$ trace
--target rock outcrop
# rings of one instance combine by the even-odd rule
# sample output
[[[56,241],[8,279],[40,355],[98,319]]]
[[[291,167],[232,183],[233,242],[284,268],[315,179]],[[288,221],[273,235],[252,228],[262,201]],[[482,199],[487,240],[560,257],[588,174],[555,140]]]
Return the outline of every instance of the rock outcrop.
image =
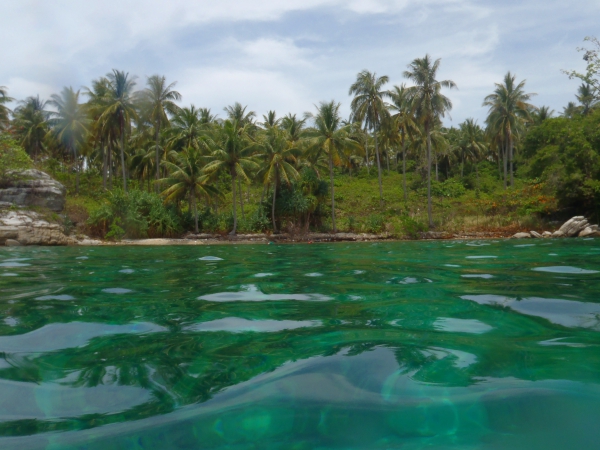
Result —
[[[589,225],[588,220],[583,216],[576,216],[563,224],[558,231],[562,232],[564,236],[571,237],[576,236]]]
[[[535,231],[530,231],[529,233],[523,232],[516,233],[511,237],[518,239],[533,237],[534,238],[544,238],[573,237],[577,236],[582,237],[600,236],[600,229],[598,225],[591,225],[587,219],[583,216],[575,216],[563,224],[559,229],[552,233],[547,231],[545,231],[541,234]]]
[[[60,183],[52,178],[47,174],[38,170],[30,169],[19,173],[15,179],[10,181],[4,186],[0,187],[0,203],[11,204],[21,207],[29,207],[33,206],[46,208],[56,212],[64,210],[65,202],[66,188]]]
[[[17,210],[5,210],[0,210],[0,245],[65,245],[77,243],[72,238],[68,237],[63,233],[60,225],[45,220],[40,214],[31,211]]]

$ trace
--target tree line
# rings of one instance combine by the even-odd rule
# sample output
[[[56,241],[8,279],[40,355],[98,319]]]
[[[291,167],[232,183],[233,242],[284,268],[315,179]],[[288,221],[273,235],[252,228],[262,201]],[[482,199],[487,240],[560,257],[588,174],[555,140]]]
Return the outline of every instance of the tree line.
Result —
[[[279,118],[273,110],[259,119],[255,113],[239,103],[224,108],[225,118],[220,118],[209,109],[177,105],[183,97],[164,76],[154,75],[147,78],[143,87],[134,75],[115,69],[79,91],[67,86],[46,100],[36,96],[20,101],[14,111],[8,110],[9,97],[7,88],[0,86],[0,132],[12,135],[36,162],[54,158],[67,163],[76,176],[75,191],[79,193],[79,177],[82,172],[98,172],[105,190],[112,190],[119,177],[119,187],[126,193],[130,179],[161,195],[166,203],[187,204],[194,217],[194,230],[198,233],[199,202],[217,207],[224,194],[222,181],[226,179],[232,192],[232,234],[237,233],[237,202],[244,209],[243,187],[256,183],[263,186],[261,204],[270,196],[270,213],[273,231],[277,233],[277,201],[295,185],[304,195],[295,205],[307,229],[316,210],[329,197],[332,230],[336,232],[334,172],[377,171],[380,203],[383,207],[382,172],[391,165],[403,175],[403,200],[409,199],[406,178],[407,159],[427,182],[427,207],[429,227],[433,228],[431,181],[452,169],[463,177],[466,164],[478,171],[479,163],[486,161],[496,164],[505,189],[514,186],[515,156],[524,146],[527,132],[553,116],[554,111],[531,104],[533,93],[526,92],[525,83],[509,71],[482,103],[489,112],[483,126],[470,117],[455,128],[444,127],[441,119],[453,109],[447,93],[457,86],[452,80],[438,80],[440,62],[427,55],[411,62],[402,75],[409,82],[389,87],[389,78],[366,70],[359,73],[349,89],[351,117],[341,117],[339,101],[324,101],[300,117],[291,113]],[[587,73],[567,72],[568,76],[582,79],[577,96],[578,104],[568,103],[561,116],[570,118],[589,115],[598,108],[598,51],[593,49],[585,53],[588,69]],[[328,173],[328,189],[322,185]],[[590,39],[599,49],[598,40]]]

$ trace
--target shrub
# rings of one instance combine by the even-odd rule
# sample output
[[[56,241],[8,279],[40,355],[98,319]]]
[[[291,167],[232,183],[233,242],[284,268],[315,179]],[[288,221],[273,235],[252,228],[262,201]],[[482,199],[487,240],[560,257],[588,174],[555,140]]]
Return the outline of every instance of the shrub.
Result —
[[[5,185],[18,178],[18,174],[14,172],[29,169],[33,167],[33,163],[23,148],[14,140],[9,136],[5,134],[0,134],[0,185]]]

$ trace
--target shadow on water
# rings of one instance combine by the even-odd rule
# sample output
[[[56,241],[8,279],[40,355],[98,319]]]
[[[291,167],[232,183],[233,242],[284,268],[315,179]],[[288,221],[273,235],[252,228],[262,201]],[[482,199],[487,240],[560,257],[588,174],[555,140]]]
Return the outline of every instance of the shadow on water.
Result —
[[[238,246],[142,248],[0,248],[0,448],[45,449],[109,449],[266,448],[593,448],[600,440],[596,425],[600,419],[600,302],[600,244],[571,240],[517,248],[512,241],[398,243],[277,246]]]

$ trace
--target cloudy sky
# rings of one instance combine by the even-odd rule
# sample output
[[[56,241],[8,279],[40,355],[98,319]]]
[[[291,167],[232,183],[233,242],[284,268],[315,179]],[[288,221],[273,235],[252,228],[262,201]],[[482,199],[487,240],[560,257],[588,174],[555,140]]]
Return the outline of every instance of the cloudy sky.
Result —
[[[456,124],[470,116],[483,121],[486,111],[480,103],[509,69],[527,82],[527,91],[537,93],[534,104],[548,105],[559,112],[574,96],[578,83],[562,74],[560,69],[583,69],[584,63],[576,49],[587,35],[599,34],[600,0],[411,0],[190,0],[2,0],[0,19],[0,84],[8,87],[10,96],[19,99],[38,94],[45,98],[67,85],[78,88],[90,85],[90,81],[115,68],[138,75],[138,87],[143,87],[147,76],[158,73],[177,83],[177,89],[183,96],[182,104],[209,108],[223,116],[223,107],[238,101],[261,115],[273,108],[280,115],[313,110],[316,102],[334,99],[341,102],[344,113],[348,113],[348,87],[363,68],[390,76],[390,85],[404,82],[402,74],[409,62],[427,53],[442,60],[438,79],[452,79],[459,89],[447,93],[454,105],[449,124]]]

